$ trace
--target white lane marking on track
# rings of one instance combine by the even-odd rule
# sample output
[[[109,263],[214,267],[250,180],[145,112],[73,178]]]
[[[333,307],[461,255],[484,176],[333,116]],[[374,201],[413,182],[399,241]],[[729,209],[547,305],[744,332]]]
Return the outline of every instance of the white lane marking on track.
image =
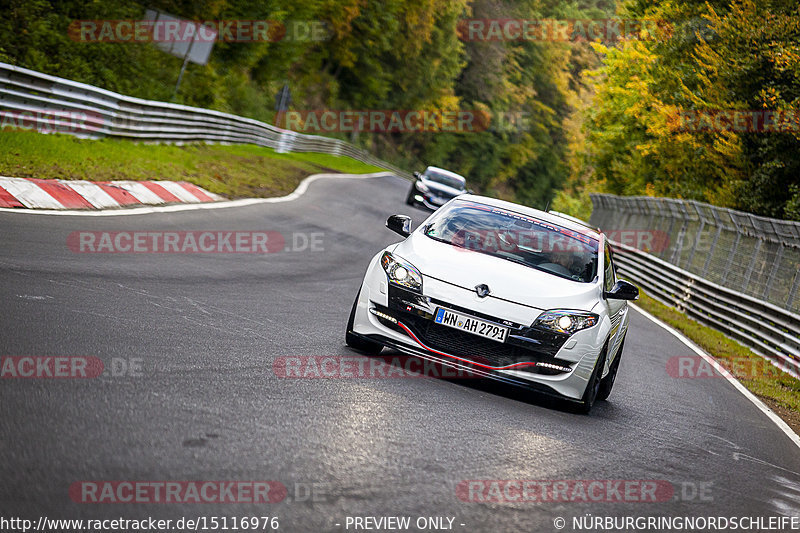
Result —
[[[215,209],[231,207],[238,207],[266,203],[276,203],[292,201],[302,196],[310,184],[319,179],[363,179],[393,176],[393,172],[378,172],[369,174],[314,174],[304,179],[293,192],[286,196],[273,198],[258,198],[224,201],[211,203],[189,204],[177,204],[168,206],[152,207],[140,207],[127,209],[100,211],[66,210],[37,210],[13,208],[0,208],[0,212],[23,213],[41,215],[101,216],[117,216],[199,210],[204,209]]]
[[[800,437],[774,412],[730,374],[726,372],[723,375],[727,381],[731,384],[779,427],[790,439],[800,449]],[[644,316],[670,333],[714,367],[719,364],[714,358],[681,333],[667,324],[646,311],[635,305],[631,304],[632,308]]]

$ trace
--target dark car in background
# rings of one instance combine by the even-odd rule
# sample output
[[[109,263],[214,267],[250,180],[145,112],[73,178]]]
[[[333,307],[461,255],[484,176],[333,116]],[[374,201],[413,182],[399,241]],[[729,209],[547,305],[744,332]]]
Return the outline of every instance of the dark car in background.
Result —
[[[420,205],[434,211],[456,196],[469,192],[466,187],[466,181],[464,177],[453,172],[429,165],[423,173],[414,172],[416,179],[412,186],[405,203],[414,206]]]

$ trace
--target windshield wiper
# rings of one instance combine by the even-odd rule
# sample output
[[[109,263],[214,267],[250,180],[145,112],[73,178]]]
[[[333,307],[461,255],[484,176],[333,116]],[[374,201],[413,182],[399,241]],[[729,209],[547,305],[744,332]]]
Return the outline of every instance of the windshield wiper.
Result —
[[[531,268],[535,268],[535,266],[521,259],[514,258],[502,255],[494,254],[483,252],[490,256],[500,258],[524,266]]]

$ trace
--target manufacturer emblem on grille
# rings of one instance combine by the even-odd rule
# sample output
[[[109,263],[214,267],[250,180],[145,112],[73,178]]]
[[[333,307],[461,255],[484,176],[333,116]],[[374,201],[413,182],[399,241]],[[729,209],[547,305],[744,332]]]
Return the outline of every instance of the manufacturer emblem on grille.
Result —
[[[477,294],[479,298],[484,298],[489,295],[490,291],[490,288],[485,284],[480,284],[474,287]]]

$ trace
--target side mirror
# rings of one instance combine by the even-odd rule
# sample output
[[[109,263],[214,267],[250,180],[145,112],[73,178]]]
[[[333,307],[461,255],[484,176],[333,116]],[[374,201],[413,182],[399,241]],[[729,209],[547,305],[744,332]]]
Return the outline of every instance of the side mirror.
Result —
[[[629,282],[624,280],[618,280],[614,285],[611,290],[604,293],[604,297],[608,299],[629,300],[637,300],[639,296],[639,290],[636,286]]]
[[[418,171],[414,171],[413,174],[415,178],[419,179],[421,177],[421,173]]]
[[[409,216],[394,214],[389,217],[386,222],[386,227],[404,237],[408,237],[411,233],[412,224],[412,220]]]

